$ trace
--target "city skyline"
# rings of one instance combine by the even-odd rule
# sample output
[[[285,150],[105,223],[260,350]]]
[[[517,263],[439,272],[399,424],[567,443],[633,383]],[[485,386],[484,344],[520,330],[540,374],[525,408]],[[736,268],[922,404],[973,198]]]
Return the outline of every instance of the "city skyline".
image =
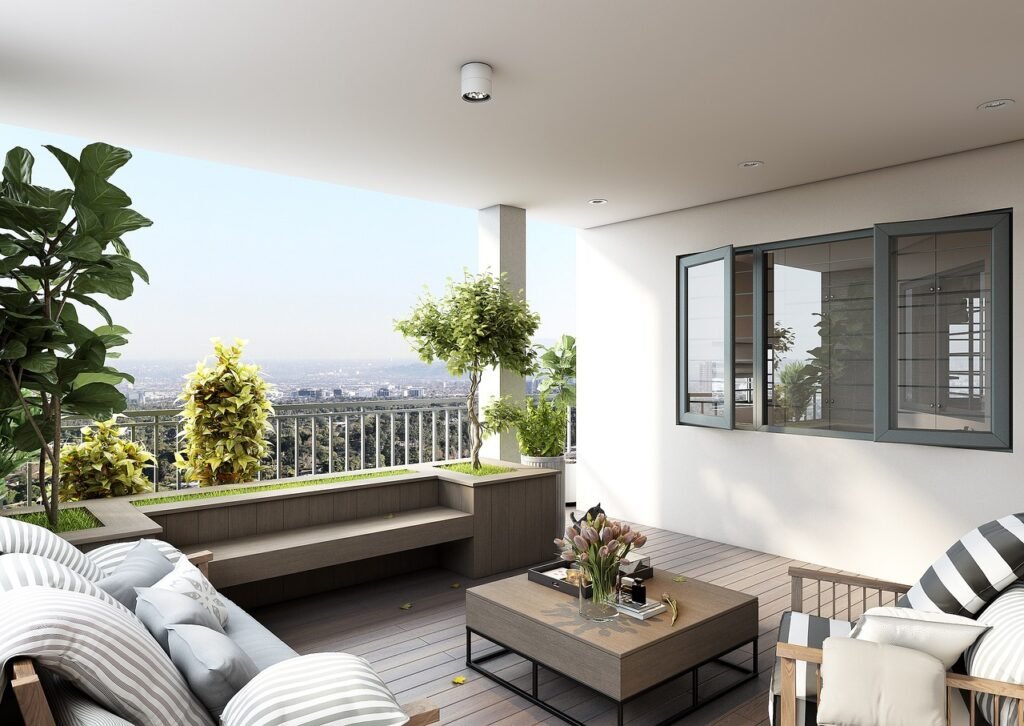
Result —
[[[133,199],[135,209],[155,221],[153,227],[134,232],[127,241],[135,258],[150,272],[151,284],[137,283],[135,294],[126,301],[109,301],[114,321],[132,331],[124,351],[125,361],[199,360],[212,352],[211,338],[247,340],[246,357],[256,360],[325,360],[378,359],[417,360],[406,341],[393,328],[393,321],[407,314],[425,288],[439,295],[448,277],[460,278],[464,269],[477,270],[477,211],[145,150],[129,146],[134,158],[119,172],[118,183]],[[536,342],[551,343],[563,333],[575,333],[575,229],[532,221],[528,223],[527,299],[542,318]],[[27,147],[36,158],[34,182],[56,188],[68,187],[66,176],[42,144],[53,144],[75,154],[90,140],[0,124],[0,143],[5,151],[15,146]]]

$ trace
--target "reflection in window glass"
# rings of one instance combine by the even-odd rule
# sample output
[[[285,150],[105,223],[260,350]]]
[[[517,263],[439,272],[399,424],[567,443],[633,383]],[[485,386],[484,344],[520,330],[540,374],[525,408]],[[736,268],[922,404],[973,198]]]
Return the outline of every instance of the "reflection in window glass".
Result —
[[[898,343],[896,385],[898,428],[932,430],[991,431],[991,315],[992,311],[991,262],[991,231],[977,231],[905,236],[896,238],[892,253],[898,292],[896,325]]]
[[[727,413],[725,403],[725,377],[727,368],[725,357],[725,264],[722,259],[686,268],[686,322],[687,390],[686,410],[692,413],[725,418]]]
[[[735,254],[733,262],[734,358],[734,428],[749,429],[753,428],[754,398],[754,387],[753,332],[754,328],[753,309],[753,252],[740,252]]]
[[[777,426],[871,433],[873,425],[873,240],[867,237],[828,243],[777,249],[766,254],[767,330],[767,424]]]

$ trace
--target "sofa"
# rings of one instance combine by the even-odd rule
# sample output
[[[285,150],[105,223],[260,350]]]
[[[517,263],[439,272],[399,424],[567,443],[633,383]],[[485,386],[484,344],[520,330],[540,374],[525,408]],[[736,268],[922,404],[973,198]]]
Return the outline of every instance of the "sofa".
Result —
[[[956,541],[912,586],[847,574],[792,567],[792,611],[784,613],[780,624],[776,663],[769,690],[769,719],[774,726],[813,726],[819,723],[819,709],[828,679],[822,673],[823,654],[830,640],[860,638],[871,642],[915,650],[939,657],[945,669],[942,722],[951,726],[1024,726],[1024,632],[1024,513],[1006,516],[975,528]],[[885,700],[862,695],[861,702]],[[891,624],[880,626],[872,624],[886,621]]]
[[[258,719],[269,724],[371,723],[424,725],[439,722],[439,710],[425,701],[400,707],[364,659],[338,653],[301,656],[240,607],[218,593],[205,577],[213,555],[206,550],[185,555],[167,543],[155,540],[110,544],[84,554],[45,529],[0,516],[0,607],[6,615],[0,623],[0,695],[8,690],[27,726],[158,724],[246,724]],[[138,588],[133,579],[145,580],[146,559],[165,559],[158,574],[170,571],[153,584],[153,575]],[[191,579],[182,587],[176,573],[183,573]],[[326,704],[312,715],[309,703]]]

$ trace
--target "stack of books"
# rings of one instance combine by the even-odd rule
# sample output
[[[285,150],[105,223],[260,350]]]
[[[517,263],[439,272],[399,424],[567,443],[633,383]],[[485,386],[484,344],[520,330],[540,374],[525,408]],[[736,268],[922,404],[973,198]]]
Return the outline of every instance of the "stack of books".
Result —
[[[659,601],[649,601],[642,605],[635,603],[626,596],[616,604],[618,611],[623,614],[636,619],[643,620],[653,617],[667,610],[666,605]]]

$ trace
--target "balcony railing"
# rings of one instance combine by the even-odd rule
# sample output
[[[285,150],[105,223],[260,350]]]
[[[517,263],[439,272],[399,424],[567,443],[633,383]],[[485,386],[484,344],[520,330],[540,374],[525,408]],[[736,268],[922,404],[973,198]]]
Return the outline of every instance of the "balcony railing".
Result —
[[[264,459],[259,478],[286,478],[305,475],[355,472],[383,467],[454,460],[470,456],[469,425],[464,398],[447,398],[280,404],[270,418],[267,436],[269,455]],[[158,491],[191,486],[182,480],[182,472],[175,465],[175,453],[184,447],[180,440],[181,422],[178,409],[126,410],[120,423],[129,439],[142,443],[154,456],[154,463],[147,468],[147,477]],[[67,418],[64,423],[64,443],[81,441],[81,428],[93,422],[83,418]],[[573,460],[575,454],[576,411],[569,409],[566,436],[568,457]],[[24,479],[33,479],[32,465],[23,472]]]

